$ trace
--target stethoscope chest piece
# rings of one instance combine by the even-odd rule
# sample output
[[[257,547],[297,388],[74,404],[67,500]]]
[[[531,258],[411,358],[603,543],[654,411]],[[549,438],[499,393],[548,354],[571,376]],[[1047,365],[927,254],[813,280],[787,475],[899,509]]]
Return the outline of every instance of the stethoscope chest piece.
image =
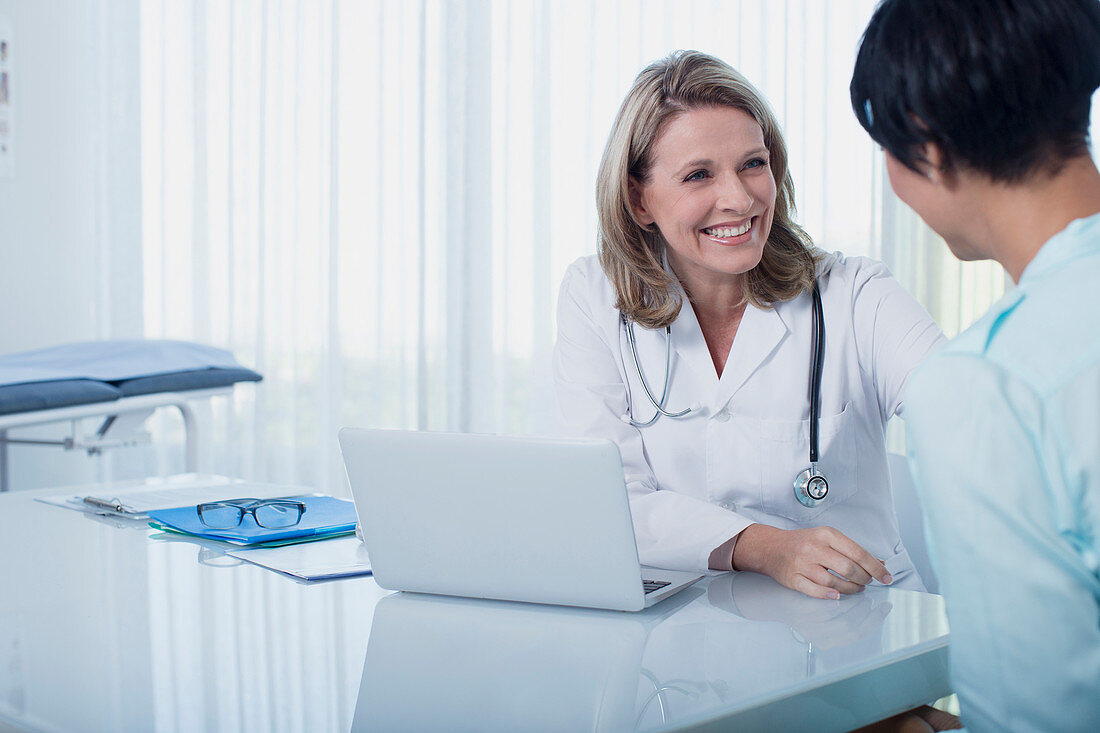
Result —
[[[796,478],[794,482],[794,489],[796,497],[801,504],[809,508],[815,507],[823,501],[828,493],[828,483],[824,476],[816,472],[815,468],[811,467],[802,471]]]

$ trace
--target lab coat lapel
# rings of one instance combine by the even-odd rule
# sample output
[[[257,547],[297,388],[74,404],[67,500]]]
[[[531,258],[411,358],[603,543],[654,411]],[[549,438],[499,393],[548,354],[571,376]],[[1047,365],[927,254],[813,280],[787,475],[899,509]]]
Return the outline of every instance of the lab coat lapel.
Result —
[[[681,309],[676,321],[672,325],[673,342],[678,362],[689,368],[694,373],[680,377],[706,386],[698,396],[701,402],[718,385],[718,378],[708,349],[690,301],[681,291],[683,300]]]
[[[676,320],[671,327],[674,349],[676,356],[676,366],[687,366],[694,374],[682,376],[697,385],[706,385],[693,398],[702,402],[712,391],[717,384],[718,380],[706,343],[689,298],[669,264],[666,252],[663,258],[663,266],[673,280],[682,305]]]
[[[718,410],[724,406],[773,353],[786,336],[789,330],[777,308],[759,309],[750,304],[746,308],[715,394],[713,409]]]

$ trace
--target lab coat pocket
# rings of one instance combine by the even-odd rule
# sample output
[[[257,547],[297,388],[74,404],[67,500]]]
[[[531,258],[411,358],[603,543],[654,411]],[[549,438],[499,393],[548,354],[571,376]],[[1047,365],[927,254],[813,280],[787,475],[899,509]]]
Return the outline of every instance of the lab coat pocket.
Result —
[[[852,405],[848,402],[842,411],[835,415],[823,415],[820,419],[818,468],[828,481],[829,490],[825,499],[816,507],[806,507],[799,502],[794,491],[794,479],[809,466],[809,420],[793,421],[767,420],[761,422],[762,442],[766,447],[767,455],[762,504],[767,513],[791,519],[808,526],[816,526],[815,518],[850,498],[855,491],[859,474],[858,465],[859,457]]]

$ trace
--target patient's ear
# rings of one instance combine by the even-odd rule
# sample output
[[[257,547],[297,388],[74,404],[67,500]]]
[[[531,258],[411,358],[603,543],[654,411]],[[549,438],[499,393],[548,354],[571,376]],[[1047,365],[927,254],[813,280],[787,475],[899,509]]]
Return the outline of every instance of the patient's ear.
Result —
[[[921,147],[921,154],[925,162],[921,167],[923,173],[932,183],[945,186],[950,189],[954,187],[955,179],[955,172],[953,167],[947,162],[947,158],[940,146],[931,142],[926,142]]]
[[[645,206],[642,185],[633,176],[629,176],[628,181],[629,203],[635,218],[641,226],[648,227],[654,223],[655,219]]]

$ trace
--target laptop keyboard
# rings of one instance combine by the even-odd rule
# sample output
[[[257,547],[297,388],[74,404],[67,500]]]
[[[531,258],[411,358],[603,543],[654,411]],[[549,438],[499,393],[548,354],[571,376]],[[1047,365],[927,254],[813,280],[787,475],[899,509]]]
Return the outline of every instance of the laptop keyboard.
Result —
[[[666,586],[670,585],[670,581],[664,581],[644,580],[643,578],[643,585],[644,593],[648,594]]]

